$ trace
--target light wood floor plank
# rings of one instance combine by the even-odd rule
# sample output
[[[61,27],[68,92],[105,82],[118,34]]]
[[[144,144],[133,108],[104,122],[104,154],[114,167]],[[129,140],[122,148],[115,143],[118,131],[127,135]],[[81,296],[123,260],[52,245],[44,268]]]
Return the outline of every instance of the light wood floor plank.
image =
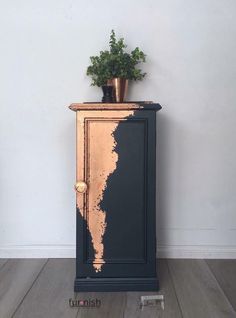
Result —
[[[46,260],[38,259],[30,259],[4,260],[0,259],[0,318],[11,318],[15,311],[14,318],[56,318],[61,317],[76,318],[143,318],[215,318],[232,318],[236,317],[235,309],[236,305],[236,260],[230,260],[188,260],[158,260],[159,267],[160,289],[159,294],[163,294],[165,298],[165,311],[152,307],[144,307],[142,312],[139,307],[141,295],[156,294],[152,292],[86,293],[80,293],[74,294],[73,287],[75,272],[75,260],[69,259],[50,259],[44,268]],[[83,300],[88,299],[101,299],[101,308],[69,308],[69,298],[76,298]]]
[[[184,318],[231,318],[236,317],[236,314],[228,300],[225,296],[214,276],[204,260],[198,260],[170,259],[168,263],[175,287],[182,312]]]
[[[46,265],[35,283],[16,312],[13,318],[57,318],[62,317],[71,318],[75,318],[77,313],[77,308],[70,308],[69,303],[69,299],[74,297],[73,287],[75,275],[75,259],[50,259]]]
[[[158,272],[160,283],[160,292],[127,292],[127,303],[124,314],[124,318],[140,318],[144,317],[157,318],[161,317],[162,318],[180,318],[182,317],[181,313],[176,296],[172,280],[169,273],[168,265],[166,260],[158,260]],[[140,297],[143,295],[155,295],[158,294],[164,295],[165,307],[164,311],[158,307],[149,307],[147,306],[140,310]]]
[[[30,288],[40,272],[47,260],[43,259],[10,259],[0,271],[0,318],[10,318]]]
[[[101,306],[98,308],[79,308],[77,317],[75,318],[123,318],[123,314],[125,306],[126,300],[126,292],[92,292],[90,293],[77,293],[77,297],[82,300],[85,299],[96,299],[101,300]]]
[[[226,259],[216,260],[212,259],[210,260],[206,260],[207,263],[211,270],[215,276],[222,289],[233,307],[236,312],[236,260],[224,260]]]
[[[9,259],[0,259],[0,270],[2,266],[3,268],[3,266],[7,261]]]

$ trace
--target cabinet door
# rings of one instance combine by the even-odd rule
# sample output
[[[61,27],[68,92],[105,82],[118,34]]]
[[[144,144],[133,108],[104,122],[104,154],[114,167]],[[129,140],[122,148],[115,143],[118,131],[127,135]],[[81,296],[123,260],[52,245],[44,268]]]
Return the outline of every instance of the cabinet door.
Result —
[[[138,110],[102,111],[77,111],[77,179],[87,183],[87,191],[83,194],[77,192],[77,277],[152,277],[156,276],[155,263],[155,180],[155,128],[156,116],[155,111]]]

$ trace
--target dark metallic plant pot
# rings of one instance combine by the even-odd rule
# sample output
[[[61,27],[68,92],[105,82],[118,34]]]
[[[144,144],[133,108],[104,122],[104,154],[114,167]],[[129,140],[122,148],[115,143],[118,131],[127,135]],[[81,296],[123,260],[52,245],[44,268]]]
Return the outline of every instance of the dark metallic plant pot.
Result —
[[[113,86],[111,85],[103,85],[102,88],[103,92],[103,96],[102,101],[104,103],[110,103],[114,102],[113,90]]]

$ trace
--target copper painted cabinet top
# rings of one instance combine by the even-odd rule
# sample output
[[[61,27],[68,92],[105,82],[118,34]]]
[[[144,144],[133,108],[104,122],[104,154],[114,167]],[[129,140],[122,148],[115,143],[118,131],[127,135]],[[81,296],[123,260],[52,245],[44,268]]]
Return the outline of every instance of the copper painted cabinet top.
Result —
[[[106,103],[74,103],[69,108],[76,112],[76,203],[77,207],[76,256],[76,268],[75,291],[157,290],[159,284],[156,275],[155,245],[155,182],[156,111],[161,109],[161,105],[151,102]]]
[[[78,103],[74,103],[69,106],[70,109],[74,111],[89,110],[138,110],[136,109],[143,110],[154,110],[158,111],[162,108],[159,103],[154,103],[150,101],[140,101],[138,102],[115,103],[100,103],[94,102]]]

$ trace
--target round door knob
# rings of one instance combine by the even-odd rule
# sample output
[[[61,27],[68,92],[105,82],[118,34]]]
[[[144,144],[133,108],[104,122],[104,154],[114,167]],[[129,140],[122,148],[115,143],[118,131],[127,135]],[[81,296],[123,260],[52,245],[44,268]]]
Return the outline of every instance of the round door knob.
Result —
[[[75,190],[80,193],[85,193],[87,189],[87,185],[86,183],[82,181],[78,181],[75,185]]]

